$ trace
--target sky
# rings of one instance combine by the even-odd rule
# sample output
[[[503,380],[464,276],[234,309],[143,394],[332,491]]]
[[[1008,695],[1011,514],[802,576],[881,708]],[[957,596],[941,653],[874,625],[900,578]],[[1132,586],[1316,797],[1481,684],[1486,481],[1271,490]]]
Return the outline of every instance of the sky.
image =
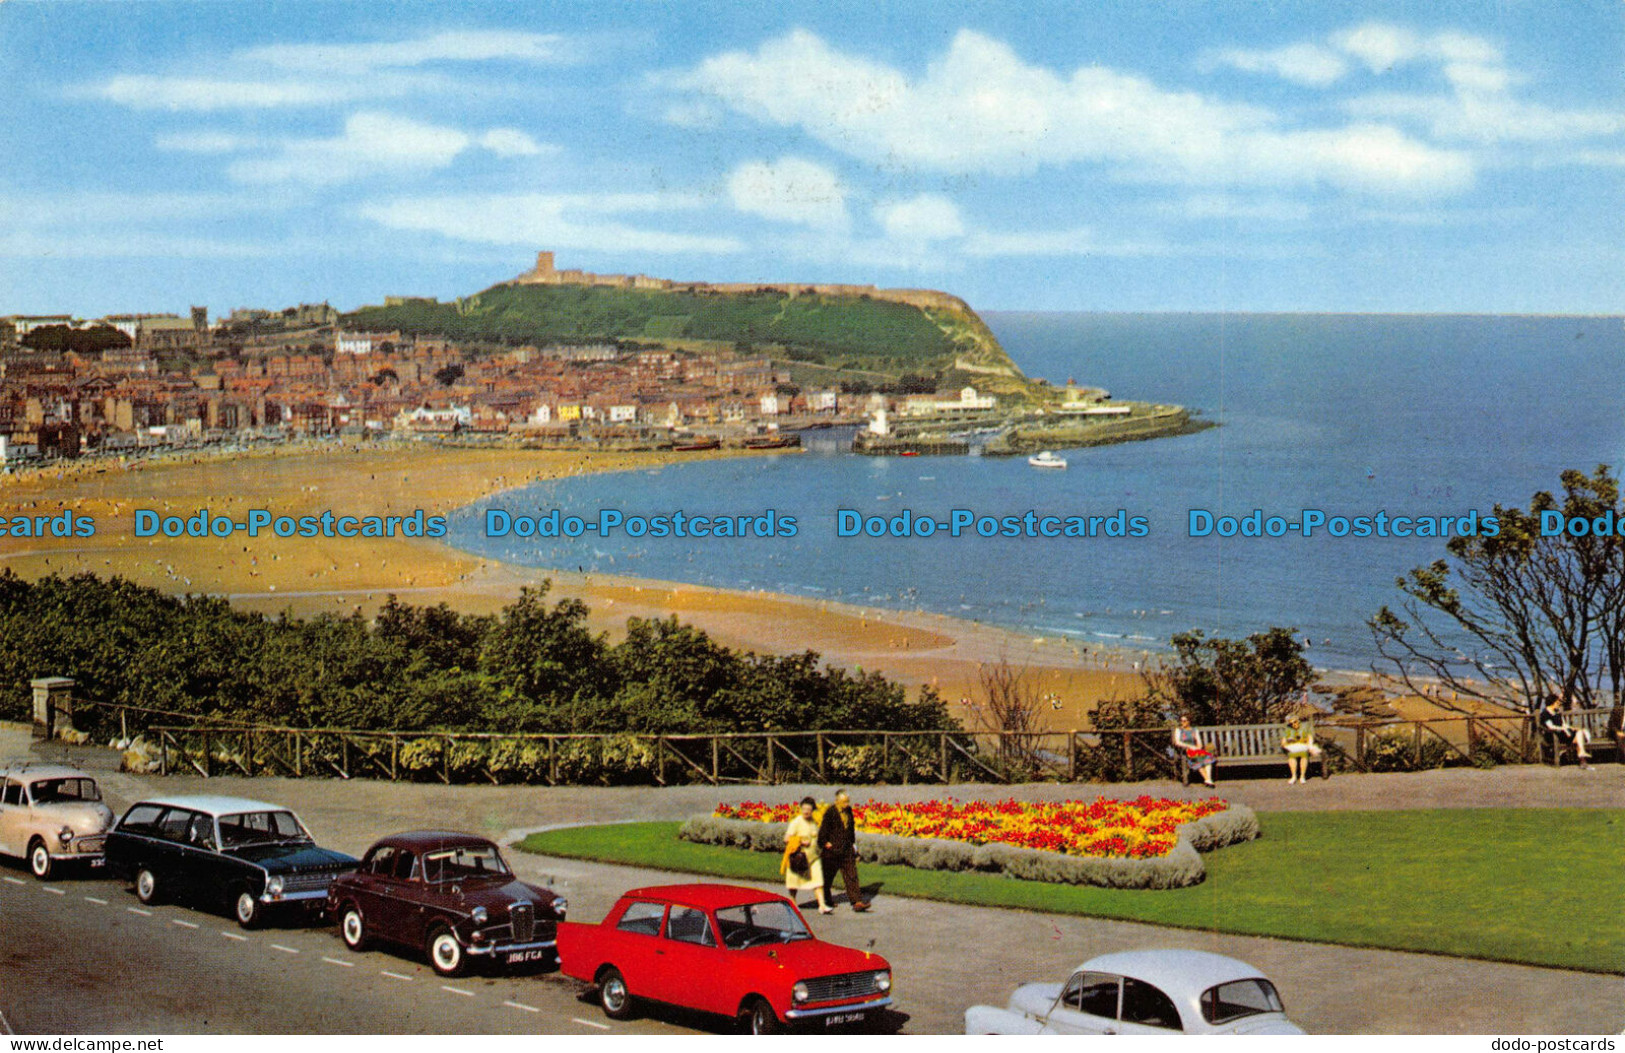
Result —
[[[1113,0],[1053,3],[400,3],[219,0],[185,3],[0,1],[0,314],[226,311],[325,300],[344,310],[394,294],[458,297],[514,276],[551,248],[561,267],[719,281],[847,282],[948,289],[985,310],[1625,313],[1625,5],[1613,0],[1369,3]]]

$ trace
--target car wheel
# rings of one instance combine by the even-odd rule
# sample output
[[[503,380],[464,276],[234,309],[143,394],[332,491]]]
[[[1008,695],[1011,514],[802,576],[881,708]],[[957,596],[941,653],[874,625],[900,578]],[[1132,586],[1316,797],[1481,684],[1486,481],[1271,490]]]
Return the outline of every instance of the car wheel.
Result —
[[[359,907],[353,903],[346,903],[340,913],[340,935],[349,950],[358,952],[366,950],[371,941],[366,928],[364,917]]]
[[[29,845],[28,853],[29,867],[34,877],[42,881],[49,880],[54,870],[54,862],[44,841],[36,837]]]
[[[440,976],[453,977],[461,974],[465,964],[465,952],[457,937],[448,929],[442,926],[435,929],[428,938],[426,953],[432,967]]]
[[[262,923],[264,916],[264,907],[256,896],[249,889],[242,889],[235,900],[235,916],[239,926],[245,929],[255,929]]]
[[[160,894],[160,884],[154,872],[146,867],[141,867],[136,872],[134,885],[137,899],[144,904],[150,905],[158,902]]]
[[[634,999],[621,973],[613,967],[609,967],[601,975],[598,982],[599,1001],[605,1015],[611,1019],[622,1020],[630,1018],[634,1012]]]
[[[772,1007],[764,998],[756,998],[747,1007],[744,1015],[744,1023],[746,1032],[753,1035],[771,1035],[779,1032],[783,1027]]]

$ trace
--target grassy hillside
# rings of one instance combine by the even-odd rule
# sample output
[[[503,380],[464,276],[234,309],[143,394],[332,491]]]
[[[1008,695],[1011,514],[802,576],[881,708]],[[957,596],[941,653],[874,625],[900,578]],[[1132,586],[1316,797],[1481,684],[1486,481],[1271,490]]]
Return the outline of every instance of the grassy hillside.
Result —
[[[924,309],[866,297],[791,295],[773,289],[738,294],[685,290],[638,290],[591,286],[503,284],[451,305],[418,300],[382,307],[366,307],[343,318],[344,326],[432,334],[469,342],[544,343],[604,340],[705,340],[741,344],[779,359],[892,374],[951,371],[957,360],[1020,375],[981,320],[971,310]]]

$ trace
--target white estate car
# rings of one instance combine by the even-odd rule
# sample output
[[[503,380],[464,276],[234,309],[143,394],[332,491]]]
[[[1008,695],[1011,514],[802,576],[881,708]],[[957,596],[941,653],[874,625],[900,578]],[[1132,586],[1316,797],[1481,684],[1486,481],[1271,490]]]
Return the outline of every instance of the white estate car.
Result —
[[[49,879],[61,864],[70,863],[99,867],[103,864],[104,839],[114,816],[102,799],[94,778],[80,770],[62,765],[34,762],[0,765],[0,853],[27,859],[31,872],[41,880]]]
[[[1225,956],[1195,950],[1163,949],[1106,954],[1084,962],[1065,983],[1032,983],[1017,988],[1005,1008],[974,1005],[965,1014],[965,1034],[1092,1034],[1165,1035],[1178,1033],[1303,1034],[1302,1030],[1288,1020],[1273,984],[1251,965]]]

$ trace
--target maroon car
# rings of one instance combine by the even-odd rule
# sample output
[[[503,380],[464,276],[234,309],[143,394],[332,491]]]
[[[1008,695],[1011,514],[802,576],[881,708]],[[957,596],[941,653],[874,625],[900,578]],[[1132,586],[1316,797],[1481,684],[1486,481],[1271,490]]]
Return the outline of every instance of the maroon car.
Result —
[[[518,881],[494,843],[472,834],[440,831],[416,831],[384,837],[368,850],[356,871],[331,882],[327,901],[329,916],[337,919],[341,937],[351,950],[362,951],[375,940],[421,950],[437,973],[450,977],[462,973],[470,957],[507,965],[548,960],[554,955],[557,924],[565,917],[566,901],[548,889]]]

